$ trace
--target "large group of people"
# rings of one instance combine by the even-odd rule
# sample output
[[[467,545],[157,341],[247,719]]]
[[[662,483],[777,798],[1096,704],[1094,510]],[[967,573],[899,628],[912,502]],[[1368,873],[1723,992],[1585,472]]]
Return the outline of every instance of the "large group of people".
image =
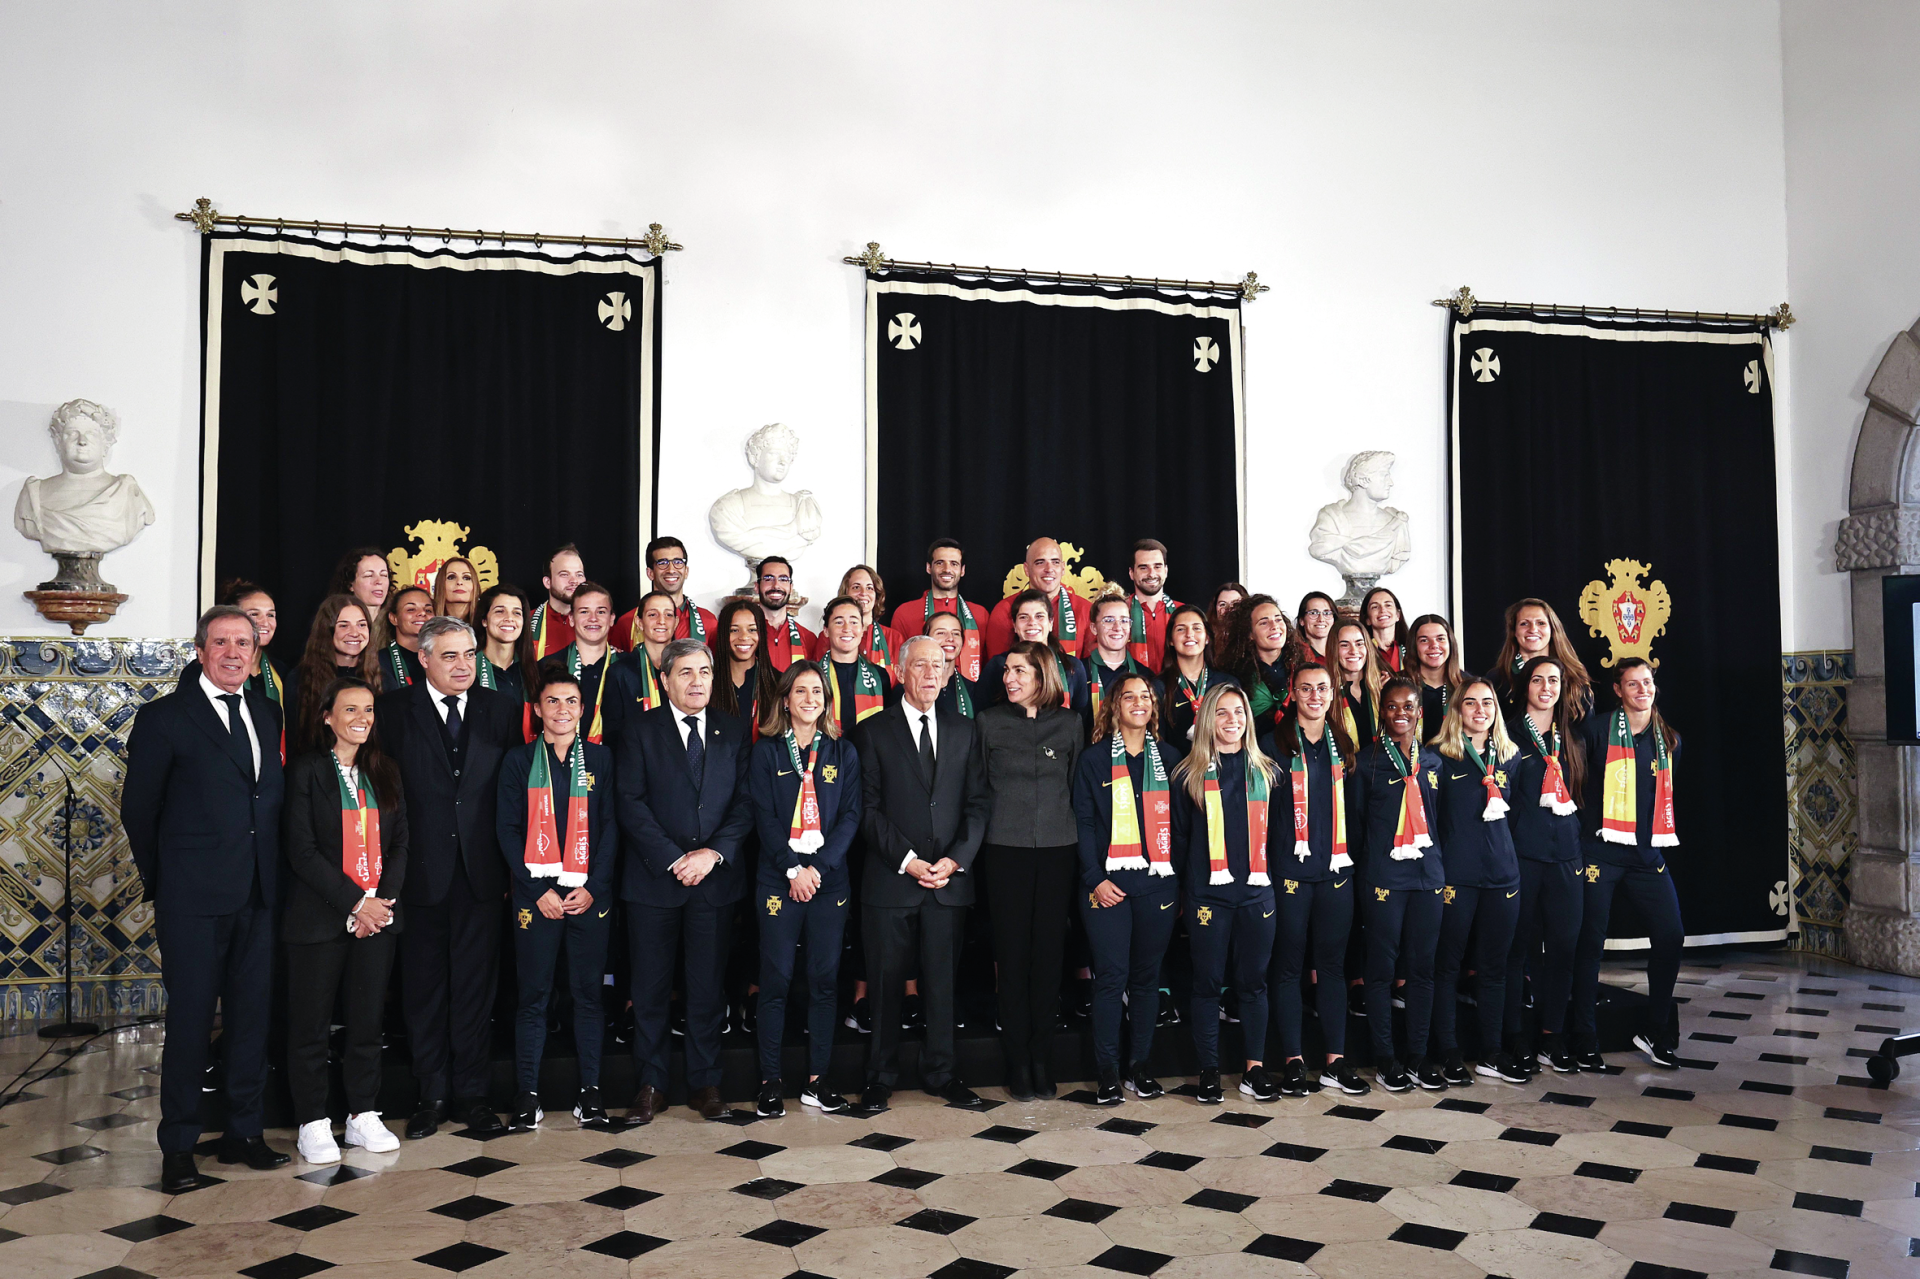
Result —
[[[1223,1066],[1249,1098],[1445,1088],[1600,1068],[1594,1009],[1610,904],[1623,888],[1650,930],[1648,1019],[1634,1043],[1659,1067],[1677,1067],[1673,991],[1683,934],[1669,868],[1678,738],[1659,713],[1652,667],[1625,659],[1603,707],[1553,608],[1537,598],[1512,605],[1492,671],[1467,673],[1446,617],[1408,617],[1391,589],[1375,586],[1354,610],[1310,590],[1290,616],[1273,597],[1229,582],[1198,604],[1171,598],[1167,546],[1137,542],[1124,584],[1085,599],[1064,584],[1060,544],[1042,537],[1026,548],[1028,588],[985,607],[964,599],[965,550],[949,538],[927,548],[925,592],[892,607],[876,570],[854,565],[807,628],[788,561],[772,556],[716,616],[689,599],[686,546],[666,536],[645,547],[646,593],[624,613],[570,544],[548,556],[538,593],[482,582],[469,559],[448,559],[428,586],[396,583],[375,547],[344,555],[288,673],[265,654],[278,626],[272,591],[238,581],[202,617],[179,689],[140,710],[130,741],[122,814],[147,899],[155,903],[168,1003],[159,1138],[170,1188],[194,1185],[202,1075],[218,1001],[230,1112],[217,1157],[266,1169],[288,1161],[261,1138],[270,1005],[284,997],[286,1057],[303,1161],[339,1159],[328,1106],[328,1031],[344,1008],[345,1144],[391,1150],[399,1141],[376,1109],[385,1001],[396,983],[420,1098],[403,1131],[419,1139],[454,1121],[480,1134],[541,1124],[540,1066],[548,1035],[570,1006],[581,1126],[611,1123],[599,1079],[613,988],[636,1069],[628,1122],[647,1123],[667,1105],[671,1043],[681,1038],[689,1106],[722,1117],[720,1043],[729,1026],[758,1034],[759,1115],[780,1116],[788,1096],[824,1111],[882,1108],[903,1082],[902,1033],[921,1032],[915,1083],[958,1107],[983,1104],[959,1076],[962,952],[986,947],[991,971],[1007,1092],[1018,1101],[1056,1095],[1055,1028],[1072,981],[1090,1020],[1096,1105],[1162,1094],[1150,1060],[1156,1033],[1185,1022],[1198,1063],[1197,1102],[1221,1102]],[[512,938],[516,1094],[504,1124],[489,1094],[491,1021],[505,937]],[[870,1036],[856,1101],[835,1090],[832,1043],[841,1020]],[[1172,948],[1185,948],[1193,977],[1183,1010],[1165,982]],[[1347,1058],[1349,1014],[1365,1019],[1372,1081]],[[1222,1063],[1222,1025],[1238,1023],[1239,1060]],[[1465,1005],[1478,1049],[1470,1066],[1456,1021]],[[1308,1014],[1318,1022],[1319,1052],[1306,1056]]]

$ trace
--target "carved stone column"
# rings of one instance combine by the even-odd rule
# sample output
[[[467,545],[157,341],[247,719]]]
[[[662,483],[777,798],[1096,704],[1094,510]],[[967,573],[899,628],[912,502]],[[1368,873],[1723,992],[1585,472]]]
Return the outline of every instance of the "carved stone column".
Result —
[[[1887,574],[1920,574],[1920,324],[1896,336],[1868,386],[1869,405],[1855,450],[1850,483],[1850,516],[1841,523],[1835,546],[1836,568],[1851,572],[1855,678],[1848,694],[1848,716],[1858,759],[1858,848],[1851,860],[1846,935],[1851,958],[1862,965],[1920,976],[1920,746],[1890,744],[1886,739],[1886,686],[1881,581]]]

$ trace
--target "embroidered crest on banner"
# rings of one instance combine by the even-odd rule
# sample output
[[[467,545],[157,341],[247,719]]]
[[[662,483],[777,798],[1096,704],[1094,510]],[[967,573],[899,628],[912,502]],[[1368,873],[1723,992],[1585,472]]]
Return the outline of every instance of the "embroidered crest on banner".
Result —
[[[1106,587],[1108,579],[1091,563],[1074,570],[1073,564],[1084,556],[1083,550],[1072,543],[1062,540],[1060,545],[1064,567],[1061,580],[1062,586],[1088,600],[1096,598]],[[1024,563],[1014,565],[1003,581],[1003,594],[1009,597],[1027,589],[1031,585]]]
[[[471,530],[454,522],[426,520],[403,528],[406,535],[415,542],[417,550],[410,554],[404,546],[389,550],[387,558],[396,590],[405,586],[416,586],[429,592],[433,590],[440,569],[450,558],[463,557],[472,561],[478,578],[477,590],[485,590],[499,582],[497,556],[483,545],[464,550],[461,545]]]
[[[631,304],[624,292],[614,291],[606,295],[597,305],[597,314],[600,322],[609,330],[615,332],[623,331],[631,315]]]
[[[900,312],[888,322],[887,338],[898,349],[904,351],[912,350],[922,340],[922,330],[913,313]]]
[[[1647,659],[1656,669],[1660,662],[1650,654],[1651,641],[1663,634],[1673,607],[1665,584],[1658,579],[1643,585],[1641,579],[1651,572],[1651,566],[1633,560],[1609,560],[1605,566],[1611,581],[1593,580],[1584,587],[1579,600],[1579,612],[1592,634],[1606,639],[1612,652],[1601,660],[1603,666],[1612,667],[1628,656]]]
[[[242,301],[254,314],[266,316],[274,314],[277,300],[276,276],[256,273],[241,284],[240,291]]]

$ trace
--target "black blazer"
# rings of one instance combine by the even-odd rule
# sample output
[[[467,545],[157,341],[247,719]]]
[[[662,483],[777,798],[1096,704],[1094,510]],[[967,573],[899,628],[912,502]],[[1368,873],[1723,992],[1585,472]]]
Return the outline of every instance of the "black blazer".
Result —
[[[527,809],[526,788],[536,751],[550,750],[543,737],[510,750],[501,767],[496,792],[496,827],[515,907],[530,908],[550,889],[564,898],[571,890],[554,878],[534,878],[526,868]],[[587,798],[587,822],[589,830],[589,866],[585,888],[594,901],[594,910],[603,915],[609,910],[619,848],[614,758],[605,745],[585,742],[583,756],[590,783]],[[555,809],[564,810],[566,793],[555,777]],[[556,811],[556,824],[565,837],[565,813]]]
[[[342,870],[342,830],[337,767],[329,749],[300,754],[287,767],[283,847],[292,876],[287,886],[282,938],[292,944],[315,944],[349,937],[345,920],[363,899],[362,890]],[[387,899],[399,899],[406,877],[409,833],[404,802],[379,807],[382,869],[375,895]],[[393,920],[384,931],[400,932],[403,907],[396,901]]]
[[[745,841],[754,824],[746,780],[749,756],[745,730],[736,718],[707,709],[702,786],[695,790],[675,709],[670,704],[629,717],[614,747],[623,868],[621,899],[661,907],[678,907],[697,897],[709,905],[724,905],[743,898],[747,883]],[[689,889],[670,873],[670,867],[689,851],[710,847],[724,860],[699,885]]]
[[[785,893],[787,868],[808,864],[820,872],[822,891],[842,892],[849,884],[848,851],[859,829],[862,812],[861,766],[859,754],[849,739],[821,737],[814,772],[824,846],[804,856],[792,850],[789,843],[792,817],[802,786],[784,737],[760,739],[751,750],[747,783],[760,843],[758,886],[760,891]]]
[[[913,907],[924,901],[927,890],[898,869],[910,851],[930,863],[948,856],[961,868],[933,897],[944,905],[967,906],[975,900],[973,864],[986,830],[991,808],[983,755],[975,722],[936,705],[937,750],[934,782],[930,789],[922,777],[917,746],[902,707],[893,707],[861,724],[854,735],[861,761],[864,812],[861,824],[867,847],[862,884],[863,903],[874,906]]]
[[[376,721],[383,747],[400,769],[410,829],[410,867],[403,891],[408,905],[437,905],[445,899],[457,868],[465,874],[471,892],[480,901],[500,897],[506,889],[505,873],[495,830],[495,787],[503,755],[522,741],[520,703],[507,695],[475,686],[469,690],[463,722],[464,756],[458,778],[447,748],[445,727],[429,699],[433,688],[424,680],[376,698]]]
[[[281,723],[277,707],[259,692],[245,692],[243,704],[262,748],[259,777],[250,777],[230,752],[231,731],[205,695],[196,679],[140,708],[131,730],[120,814],[143,885],[143,898],[162,910],[202,916],[228,914],[247,905],[256,875],[265,904],[277,906],[281,815],[285,780],[278,750]]]

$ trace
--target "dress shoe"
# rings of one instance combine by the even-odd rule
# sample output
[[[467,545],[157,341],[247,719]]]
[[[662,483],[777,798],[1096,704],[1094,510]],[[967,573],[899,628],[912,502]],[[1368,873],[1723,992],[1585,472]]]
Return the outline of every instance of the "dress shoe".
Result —
[[[875,1083],[867,1086],[862,1092],[859,1105],[860,1111],[868,1113],[877,1113],[888,1109],[892,1090],[887,1086]]]
[[[463,1117],[468,1131],[475,1134],[488,1134],[506,1131],[506,1127],[491,1105],[483,1100],[477,1100],[466,1106],[456,1105],[454,1109],[456,1115]]]
[[[265,1171],[283,1167],[291,1162],[290,1156],[272,1149],[260,1135],[249,1137],[223,1137],[216,1146],[215,1157],[223,1164],[243,1163],[252,1170]]]
[[[1034,1100],[1036,1095],[1034,1091],[1029,1068],[1020,1063],[1008,1063],[1004,1087],[1009,1098],[1017,1102],[1028,1102]]]
[[[938,1087],[925,1089],[929,1094],[939,1097],[949,1106],[962,1109],[977,1110],[984,1109],[984,1100],[955,1078]]]
[[[630,1108],[629,1121],[635,1124],[646,1124],[651,1122],[657,1114],[666,1108],[666,1099],[664,1093],[659,1089],[650,1085],[642,1085],[636,1094]]]
[[[688,1100],[688,1107],[701,1115],[705,1120],[718,1120],[726,1111],[718,1086],[708,1086],[691,1090]]]
[[[444,1100],[424,1100],[410,1118],[405,1131],[408,1139],[424,1139],[432,1136],[437,1132],[439,1124],[446,1121],[448,1114],[448,1106]]]
[[[160,1186],[163,1194],[181,1194],[195,1189],[201,1181],[193,1153],[189,1151],[163,1154],[162,1172]]]
[[[1033,1091],[1037,1099],[1054,1099],[1058,1092],[1049,1063],[1041,1059],[1036,1059],[1031,1065],[1031,1075]]]

